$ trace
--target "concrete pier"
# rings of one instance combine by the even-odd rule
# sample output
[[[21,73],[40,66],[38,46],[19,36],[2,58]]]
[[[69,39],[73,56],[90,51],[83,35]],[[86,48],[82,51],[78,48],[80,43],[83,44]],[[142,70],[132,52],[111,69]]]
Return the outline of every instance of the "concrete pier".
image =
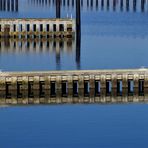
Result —
[[[79,98],[82,103],[85,99],[93,102],[96,100],[102,98],[108,98],[108,101],[119,102],[115,99],[123,98],[127,99],[128,97],[131,98],[143,97],[148,94],[148,69],[128,69],[126,70],[99,70],[77,71],[60,71],[38,72],[0,72],[0,98],[4,98],[10,100],[15,98],[19,99],[30,98],[34,103],[37,98],[45,98],[47,102],[52,99],[56,101],[60,98],[65,99],[65,101],[71,101]]]
[[[53,38],[58,37],[65,37],[70,38],[74,37],[75,33],[75,20],[71,19],[32,19],[26,18],[28,19],[0,19],[0,37],[4,37],[19,38],[33,38],[40,37],[40,38],[44,37],[48,38],[53,37]]]

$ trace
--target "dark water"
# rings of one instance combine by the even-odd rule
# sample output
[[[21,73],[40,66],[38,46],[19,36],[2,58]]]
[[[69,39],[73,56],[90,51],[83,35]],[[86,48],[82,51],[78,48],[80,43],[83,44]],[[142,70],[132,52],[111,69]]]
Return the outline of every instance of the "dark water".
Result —
[[[59,41],[52,41],[49,49],[45,46],[42,48],[34,49],[26,47],[20,50],[19,46],[8,48],[4,42],[0,49],[0,69],[7,71],[19,71],[67,69],[101,69],[124,68],[137,68],[143,66],[148,66],[147,60],[148,50],[148,4],[146,0],[143,8],[141,4],[141,0],[137,0],[136,7],[133,5],[133,1],[129,0],[129,7],[125,0],[123,0],[123,7],[121,7],[121,0],[111,0],[109,8],[107,5],[107,0],[104,0],[104,6],[101,6],[101,0],[99,0],[98,6],[95,1],[88,4],[86,0],[83,0],[83,6],[81,7],[82,29],[80,56],[76,51],[76,45],[75,40],[69,43],[68,41],[64,41],[64,48],[58,48]],[[29,106],[10,107],[6,108],[0,108],[0,147],[4,148],[8,148],[12,147],[17,148],[58,148],[67,148],[71,147],[75,148],[99,148],[132,148],[147,147],[148,143],[147,139],[148,135],[148,116],[147,118],[148,108],[147,104],[140,104],[128,104],[124,105],[120,104],[116,105],[73,105]],[[55,17],[55,4],[49,0],[46,5],[46,0],[41,1],[31,0],[19,0],[18,9],[9,11],[2,9],[0,11],[0,17],[6,18],[13,17],[17,18],[30,17],[42,18],[45,17]],[[62,17],[72,16],[75,17],[75,5],[72,7],[72,0],[66,0],[64,6],[64,0],[62,0]],[[54,46],[56,42],[56,47]]]

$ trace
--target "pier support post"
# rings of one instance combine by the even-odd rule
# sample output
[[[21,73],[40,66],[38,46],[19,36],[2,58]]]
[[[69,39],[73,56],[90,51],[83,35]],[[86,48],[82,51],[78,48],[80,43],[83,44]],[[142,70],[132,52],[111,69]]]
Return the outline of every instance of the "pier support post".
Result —
[[[68,76],[68,98],[71,99],[73,95],[73,80],[72,76]]]
[[[49,99],[50,93],[50,76],[46,76],[45,79],[45,96],[48,100]]]
[[[61,90],[61,76],[56,76],[56,98],[61,98],[61,93],[62,95]]]
[[[103,75],[101,75],[100,83],[101,87],[101,96],[105,96],[106,94],[106,77]]]
[[[139,93],[139,75],[134,75],[134,95],[138,95]]]
[[[28,104],[28,80],[29,80],[27,76],[23,76],[22,79],[22,103],[24,104]]]
[[[127,75],[123,75],[122,82],[122,92],[123,96],[127,96],[128,84],[128,82]]]
[[[17,104],[17,77],[12,77],[11,80],[11,91],[10,89],[11,97],[11,104]]]
[[[117,76],[115,75],[113,75],[111,79],[112,79],[112,95],[115,96],[117,95]]]
[[[5,77],[0,77],[0,100],[2,98],[6,98],[5,96],[6,90],[6,88],[5,83],[6,85]]]
[[[80,75],[78,79],[80,80],[78,80],[79,86],[79,97],[82,98],[84,97],[84,76]]]
[[[96,101],[94,100],[95,88],[95,76],[94,75],[90,75],[90,101],[92,102]]]
[[[148,76],[145,76],[144,81],[144,91],[145,93],[148,92],[148,80]],[[148,93],[146,94],[148,97]]]
[[[38,76],[34,76],[33,81],[33,88],[34,94],[34,98],[39,98],[39,83],[40,77]]]

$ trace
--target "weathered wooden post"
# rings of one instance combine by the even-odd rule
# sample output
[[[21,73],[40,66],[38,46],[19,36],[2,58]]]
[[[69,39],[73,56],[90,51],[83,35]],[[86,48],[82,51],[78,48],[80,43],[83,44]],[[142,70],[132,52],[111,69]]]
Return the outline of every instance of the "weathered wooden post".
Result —
[[[80,57],[81,51],[80,53],[81,45],[81,15],[80,4],[80,0],[76,0],[76,58],[77,68],[80,69]]]

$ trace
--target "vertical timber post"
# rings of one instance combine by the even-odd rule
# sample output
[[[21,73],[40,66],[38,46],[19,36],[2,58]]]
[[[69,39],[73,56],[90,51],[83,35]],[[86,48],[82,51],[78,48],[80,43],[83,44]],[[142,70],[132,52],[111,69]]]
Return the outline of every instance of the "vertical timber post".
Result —
[[[81,44],[81,15],[80,4],[80,0],[76,0],[76,58],[77,68],[80,69],[80,56],[81,52],[80,54]]]

